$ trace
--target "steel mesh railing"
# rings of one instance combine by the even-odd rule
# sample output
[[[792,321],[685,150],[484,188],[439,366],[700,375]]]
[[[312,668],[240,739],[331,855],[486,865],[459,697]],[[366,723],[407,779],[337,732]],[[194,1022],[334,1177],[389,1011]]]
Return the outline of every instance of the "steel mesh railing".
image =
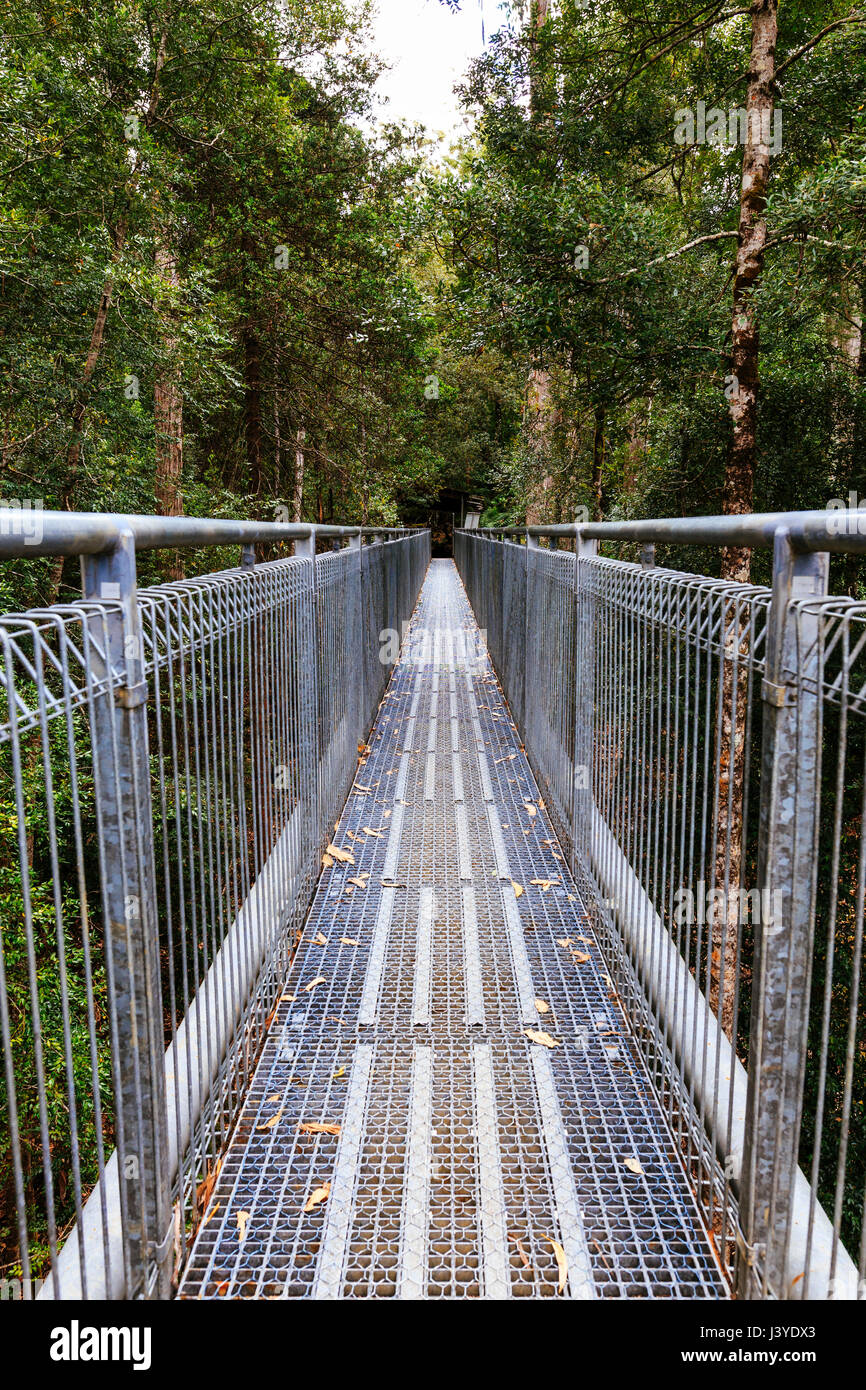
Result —
[[[823,596],[818,549],[792,562],[786,539],[776,556],[776,591],[660,569],[650,551],[641,564],[600,557],[596,543],[612,526],[595,526],[596,540],[571,527],[573,551],[543,548],[543,526],[522,545],[501,534],[456,533],[455,558],[556,827],[567,848],[608,964],[611,981],[648,1065],[719,1257],[742,1296],[789,1298],[863,1297],[864,1266],[866,992],[862,981],[865,833],[862,818],[866,652],[863,605]]]
[[[0,894],[0,1026],[3,1058],[0,1085],[0,1278],[10,1296],[115,1297],[167,1292],[205,1207],[223,1149],[269,1027],[320,864],[394,661],[384,637],[408,620],[429,561],[429,534],[405,534],[315,555],[315,538],[308,527],[296,544],[307,553],[255,566],[247,550],[244,567],[135,592],[133,535],[84,561],[86,601],[0,619]]]

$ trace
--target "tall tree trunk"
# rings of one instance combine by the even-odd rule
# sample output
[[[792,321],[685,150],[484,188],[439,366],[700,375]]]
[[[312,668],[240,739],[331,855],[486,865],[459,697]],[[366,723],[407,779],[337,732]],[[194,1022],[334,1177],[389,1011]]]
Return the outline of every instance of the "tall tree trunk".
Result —
[[[526,408],[524,418],[527,442],[532,462],[526,497],[526,521],[527,525],[544,523],[547,519],[549,496],[554,485],[551,466],[553,425],[552,410],[552,392],[550,371],[539,362],[530,369],[527,388]],[[539,118],[542,78],[536,54],[536,36],[549,18],[549,0],[532,0],[529,19],[530,59],[530,102],[533,122]]]
[[[123,251],[127,233],[127,221],[125,217],[113,228],[111,266],[105,281],[92,329],[90,342],[72,413],[72,434],[67,454],[66,472],[59,501],[61,510],[74,509],[81,453],[81,443],[86,415],[90,385],[102,350],[108,316],[114,292],[114,270]],[[145,125],[149,127],[155,115],[159,98],[159,83],[166,56],[168,30],[166,25],[161,32],[154,63],[154,71],[145,116]],[[56,602],[60,586],[64,561],[61,556],[53,564],[49,581],[48,604]],[[137,188],[142,166],[140,155],[136,150],[126,189],[130,197]]]
[[[775,56],[778,28],[778,0],[753,0],[751,48],[747,92],[747,125],[741,181],[739,232],[733,294],[732,327],[732,376],[729,397],[733,429],[723,491],[723,509],[726,514],[743,514],[753,510],[759,371],[759,337],[754,296],[762,274],[766,236],[765,200],[770,168],[770,145],[774,110]],[[736,997],[736,967],[740,926],[739,902],[742,872],[742,824],[747,678],[744,667],[745,624],[730,603],[726,610],[726,627],[721,698],[722,714],[718,764],[719,802],[716,824],[715,888],[728,891],[724,910],[715,914],[711,931],[710,1004],[732,1042]],[[750,578],[751,553],[748,548],[732,546],[722,550],[721,573],[724,579],[747,583]],[[742,656],[735,680],[733,658],[738,649]]]
[[[533,367],[529,372],[524,420],[525,435],[532,462],[530,475],[527,481],[526,524],[539,524],[549,520],[547,516],[549,497],[555,481],[551,469],[555,415],[552,399],[551,376],[544,367]]]
[[[156,450],[155,469],[155,494],[158,512],[165,517],[183,515],[183,499],[180,489],[183,455],[183,404],[177,356],[179,337],[174,306],[169,302],[162,313],[163,328],[160,357],[154,380],[154,417]],[[158,233],[155,257],[156,276],[170,297],[179,284],[176,254],[166,239]],[[175,551],[170,566],[171,579],[183,578],[182,553]]]
[[[757,403],[759,379],[759,339],[754,294],[761,277],[766,239],[765,199],[770,167],[770,145],[774,108],[775,56],[778,27],[778,0],[753,0],[751,49],[747,91],[747,126],[741,181],[739,233],[733,293],[732,326],[732,376],[729,397],[733,431],[724,484],[723,509],[726,514],[749,513],[753,503],[756,448]],[[751,551],[742,547],[726,547],[722,553],[722,578],[749,582]]]
[[[293,522],[298,523],[302,520],[304,488],[305,462],[305,451],[306,429],[301,426],[297,429],[296,442],[293,511]]]
[[[248,319],[243,329],[244,370],[245,374],[244,411],[247,462],[249,471],[249,490],[257,499],[261,495],[262,485],[261,346],[253,319]]]
[[[605,452],[605,436],[606,414],[605,407],[600,404],[595,407],[594,416],[592,487],[594,520],[598,521],[603,520],[604,510],[603,475]]]

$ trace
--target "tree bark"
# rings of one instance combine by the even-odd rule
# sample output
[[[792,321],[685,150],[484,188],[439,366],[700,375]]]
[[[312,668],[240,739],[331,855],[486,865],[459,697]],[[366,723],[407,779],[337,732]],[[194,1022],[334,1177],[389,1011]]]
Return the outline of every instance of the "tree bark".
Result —
[[[183,498],[180,490],[183,456],[183,403],[177,355],[179,339],[174,307],[169,303],[161,315],[163,322],[161,353],[154,380],[155,472],[155,494],[158,513],[164,516],[178,516],[183,514]],[[157,277],[169,295],[179,284],[176,254],[166,239],[158,233],[155,255]],[[171,579],[181,579],[184,573],[181,552],[175,550],[170,565]]]
[[[249,472],[249,490],[257,499],[262,493],[262,483],[261,347],[254,322],[249,318],[243,327],[244,371],[245,375],[244,408],[246,454]]]
[[[526,524],[541,524],[549,519],[547,515],[549,495],[554,486],[554,478],[551,471],[552,445],[552,434],[555,421],[552,400],[551,380],[549,372],[544,367],[532,367],[529,374],[524,421],[524,428],[532,462],[527,489]]]
[[[774,109],[775,57],[778,28],[778,0],[753,0],[751,49],[747,91],[747,127],[742,169],[738,239],[733,295],[732,324],[732,377],[729,398],[733,430],[723,492],[723,509],[726,514],[742,514],[753,510],[759,366],[759,339],[754,294],[761,278],[766,240],[765,199],[770,167],[770,143]],[[750,575],[750,550],[740,547],[726,547],[722,553],[722,577],[748,583]]]
[[[530,369],[527,390],[527,400],[524,418],[528,446],[532,460],[532,471],[528,481],[525,518],[527,525],[544,523],[547,519],[549,495],[555,484],[551,469],[552,449],[552,393],[550,372],[542,364],[536,364]],[[542,79],[536,56],[536,36],[549,18],[549,0],[532,0],[529,19],[530,59],[530,99],[532,119],[538,120]]]
[[[298,523],[302,520],[304,488],[305,460],[305,453],[304,448],[306,437],[305,427],[301,426],[297,429],[296,442],[294,488],[293,505],[293,522]]]
[[[605,436],[606,414],[604,405],[596,405],[594,415],[592,486],[594,521],[603,521],[604,511],[603,472],[605,453]]]
[[[762,274],[766,236],[765,200],[769,174],[775,87],[775,56],[778,28],[778,0],[753,0],[751,49],[747,91],[747,125],[741,181],[740,212],[732,310],[732,377],[729,399],[733,429],[723,491],[723,512],[734,515],[750,512],[753,508],[759,375],[759,337],[754,295]],[[719,801],[716,821],[715,888],[728,891],[724,910],[715,914],[710,937],[710,1004],[732,1042],[737,991],[736,968],[739,945],[743,838],[742,822],[747,678],[745,667],[746,621],[731,602],[726,607],[721,699],[722,713],[718,759]],[[752,551],[730,545],[722,550],[721,571],[723,579],[749,583]],[[740,660],[735,677],[734,656],[739,650]]]

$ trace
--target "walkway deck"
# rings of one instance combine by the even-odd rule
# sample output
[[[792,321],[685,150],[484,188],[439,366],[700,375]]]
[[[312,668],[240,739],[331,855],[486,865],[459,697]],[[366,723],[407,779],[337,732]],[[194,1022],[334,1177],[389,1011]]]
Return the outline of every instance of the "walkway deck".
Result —
[[[563,1296],[720,1298],[727,1292],[674,1147],[610,989],[602,961],[488,660],[449,659],[448,633],[460,630],[473,645],[477,628],[452,562],[432,563],[413,622],[413,642],[397,666],[334,841],[355,860],[325,869],[266,1046],[183,1279],[182,1297],[557,1297],[567,1263]],[[531,1040],[526,1031],[546,1034],[557,1046]],[[331,1125],[336,1133],[309,1132],[304,1126]],[[422,631],[440,638],[417,649]]]

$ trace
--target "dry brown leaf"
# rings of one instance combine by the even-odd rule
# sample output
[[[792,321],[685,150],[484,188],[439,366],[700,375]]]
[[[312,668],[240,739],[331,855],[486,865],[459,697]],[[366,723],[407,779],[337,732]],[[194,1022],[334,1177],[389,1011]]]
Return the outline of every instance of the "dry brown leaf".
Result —
[[[326,1201],[330,1194],[331,1188],[330,1182],[327,1182],[318,1187],[312,1192],[303,1209],[305,1213],[311,1212],[318,1206]]]
[[[356,947],[360,946],[360,941],[356,939],[352,939],[344,936],[340,938],[342,944],[349,946]]]
[[[274,1103],[280,1099],[280,1093],[275,1093],[266,1099],[266,1104]]]
[[[633,1173],[637,1175],[643,1175],[644,1171],[638,1159],[634,1157],[624,1160],[624,1162],[626,1167]]]
[[[319,932],[315,938],[314,936],[312,943],[321,946],[326,946],[328,943],[328,939],[324,936],[322,932]]]
[[[369,836],[381,837],[384,827],[376,828],[365,826],[363,829],[364,833]]]
[[[566,1286],[568,1275],[568,1261],[564,1250],[561,1244],[551,1237],[547,1237],[548,1243],[552,1246],[558,1267],[559,1275],[558,1292],[562,1294]]]
[[[225,1295],[229,1286],[229,1281],[225,1280],[216,1286],[216,1294],[221,1297]]]
[[[326,850],[326,854],[330,856],[336,861],[354,864],[355,862],[354,858],[350,851],[330,843]]]
[[[219,1210],[221,1206],[221,1202],[217,1202],[211,1209],[204,1218],[201,1223],[200,1229],[203,1230],[204,1228],[212,1218]]]
[[[250,1212],[245,1210],[239,1210],[236,1214],[237,1229],[239,1233],[239,1243],[243,1243],[245,1236],[247,1224],[250,1218]]]
[[[323,854],[322,863],[324,869],[333,868],[335,860],[327,853]]]
[[[318,977],[303,987],[303,992],[310,992],[319,985],[327,982],[325,977]]]
[[[574,949],[570,953],[576,964],[580,964],[587,963],[592,958],[587,954]]]
[[[299,1132],[310,1134],[325,1134],[337,1136],[341,1133],[341,1126],[338,1124],[313,1122],[306,1122],[299,1124]]]
[[[557,879],[534,879],[530,881],[532,885],[541,887],[543,892],[546,892],[559,881],[558,877]]]
[[[560,1047],[561,1043],[553,1038],[546,1031],[528,1029],[523,1032],[532,1041],[550,1049]]]
[[[530,803],[525,803],[525,809],[528,814],[530,818],[534,818],[537,814],[537,809],[534,805]]]
[[[508,1232],[508,1237],[515,1242],[518,1250],[519,1256],[525,1269],[531,1269],[531,1264],[520,1239],[515,1232]]]
[[[361,889],[365,889],[367,885],[366,881],[369,875],[362,876],[364,877],[351,878],[347,881],[351,884]]]
[[[568,949],[572,944],[572,939],[568,937],[561,939],[557,939],[557,944],[562,947]]]
[[[512,881],[512,886],[515,893],[515,897],[519,899],[519,898],[525,891],[522,885]]]
[[[538,998],[535,1001],[536,1008],[539,1014],[543,1015],[550,1012],[550,1005],[542,999]]]
[[[282,1107],[276,1114],[263,1123],[257,1126],[257,1130],[261,1131],[273,1128],[279,1121],[284,1113]]]

